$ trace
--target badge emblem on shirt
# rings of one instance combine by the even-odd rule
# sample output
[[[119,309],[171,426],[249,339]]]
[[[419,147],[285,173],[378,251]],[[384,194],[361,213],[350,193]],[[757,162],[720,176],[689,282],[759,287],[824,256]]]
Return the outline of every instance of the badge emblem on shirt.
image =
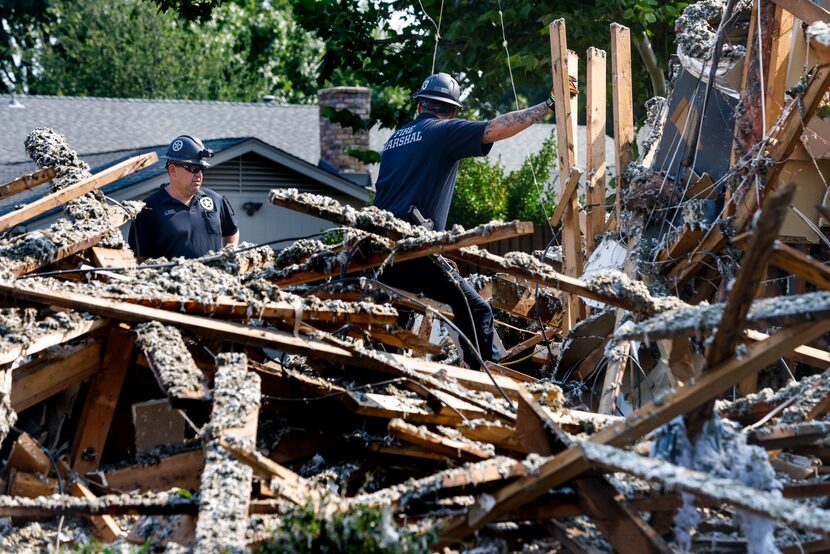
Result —
[[[179,140],[175,140],[171,146],[171,147],[174,152],[177,152],[181,150],[183,146],[183,141]]]
[[[214,207],[214,202],[212,198],[205,196],[200,198],[199,202],[202,208],[208,211],[213,211],[215,206]]]
[[[169,209],[165,211],[164,214],[166,216],[175,214],[175,209]]]

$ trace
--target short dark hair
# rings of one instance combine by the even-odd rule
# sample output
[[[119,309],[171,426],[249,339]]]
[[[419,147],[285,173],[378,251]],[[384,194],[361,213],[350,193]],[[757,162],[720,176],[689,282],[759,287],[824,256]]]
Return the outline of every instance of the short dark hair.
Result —
[[[440,115],[447,115],[452,113],[458,109],[457,107],[451,104],[427,99],[421,99],[420,102],[422,109]]]

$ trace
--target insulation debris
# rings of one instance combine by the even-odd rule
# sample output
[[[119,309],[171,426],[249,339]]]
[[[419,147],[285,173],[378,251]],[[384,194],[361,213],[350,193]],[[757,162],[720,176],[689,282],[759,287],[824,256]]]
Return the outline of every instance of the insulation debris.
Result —
[[[614,191],[600,166],[588,167],[585,207],[575,177],[569,182],[578,216],[564,214],[551,233],[527,222],[484,222],[470,229],[430,230],[375,207],[350,207],[328,196],[277,187],[267,197],[273,205],[332,223],[315,239],[232,246],[198,259],[162,259],[107,268],[98,247],[122,243],[117,230],[142,204],[109,207],[98,192],[57,204],[63,215],[49,227],[0,237],[0,531],[3,551],[106,548],[124,552],[130,539],[172,552],[452,552],[813,552],[826,550],[830,527],[825,463],[830,442],[830,285],[824,180],[820,176],[830,132],[824,122],[830,65],[810,65],[830,58],[828,25],[781,16],[791,6],[802,17],[823,19],[814,4],[758,2],[761,18],[750,17],[752,2],[737,0],[732,20],[723,22],[728,0],[703,0],[686,7],[676,20],[678,55],[665,96],[641,106],[616,105],[632,93],[621,88],[645,79],[611,55],[616,121],[597,110],[593,122],[616,133]],[[454,313],[448,299],[387,287],[383,275],[393,263],[441,255],[493,306],[499,356],[485,355],[468,368],[461,360],[456,325],[467,313]],[[25,140],[26,152],[39,167],[55,169],[54,189],[62,191],[95,176],[58,131],[38,127]],[[563,84],[564,20],[554,21],[554,77]],[[558,145],[562,176],[572,175],[574,144]],[[614,24],[611,51],[627,51],[626,28]],[[589,141],[588,161],[604,159],[596,141]],[[647,120],[638,133],[630,122]]]

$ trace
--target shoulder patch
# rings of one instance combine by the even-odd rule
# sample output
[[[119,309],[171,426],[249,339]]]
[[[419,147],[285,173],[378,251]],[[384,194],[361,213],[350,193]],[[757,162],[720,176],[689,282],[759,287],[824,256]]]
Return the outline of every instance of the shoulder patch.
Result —
[[[213,199],[208,196],[204,196],[199,199],[199,202],[202,208],[207,211],[212,211],[216,208]]]

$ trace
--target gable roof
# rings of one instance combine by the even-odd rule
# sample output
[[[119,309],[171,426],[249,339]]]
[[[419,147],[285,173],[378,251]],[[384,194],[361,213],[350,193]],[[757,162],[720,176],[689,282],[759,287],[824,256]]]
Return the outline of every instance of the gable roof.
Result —
[[[137,149],[171,140],[179,134],[188,133],[205,140],[233,137],[255,137],[296,157],[316,165],[320,156],[319,131],[319,110],[317,105],[293,105],[208,101],[130,99],[44,96],[16,96],[22,108],[12,108],[8,102],[0,101],[0,164],[29,161],[22,143],[33,128],[50,127],[66,136],[71,147],[86,161],[92,154]]]
[[[368,200],[369,193],[365,188],[339,176],[324,170],[315,165],[272,146],[254,137],[240,137],[209,140],[204,140],[205,146],[216,151],[210,163],[215,167],[227,161],[252,152],[330,188],[334,191],[364,202]],[[146,194],[168,180],[164,159],[159,161],[106,186],[101,190],[106,194],[122,200]],[[94,174],[134,156],[154,151],[159,157],[166,152],[168,144],[93,154],[83,158],[90,166]],[[50,192],[51,183],[46,183],[4,199],[0,199],[0,215],[13,210],[16,205],[32,201]],[[18,176],[33,170],[36,166],[31,162],[10,164],[6,167],[11,166],[25,168]],[[42,216],[43,217],[53,214],[54,210]],[[125,195],[120,195],[118,191],[125,191]],[[132,187],[136,188],[126,193]]]

